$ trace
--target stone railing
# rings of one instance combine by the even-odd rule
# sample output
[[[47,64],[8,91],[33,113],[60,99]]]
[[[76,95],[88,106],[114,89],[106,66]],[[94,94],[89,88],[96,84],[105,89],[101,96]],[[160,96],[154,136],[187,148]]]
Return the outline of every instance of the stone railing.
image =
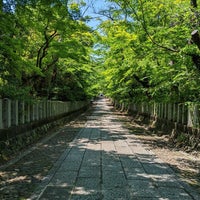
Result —
[[[164,103],[139,103],[141,104],[133,103],[129,104],[123,103],[119,104],[115,102],[115,104],[118,104],[124,111],[125,109],[130,111],[135,112],[142,114],[146,114],[150,115],[150,116],[169,121],[184,125],[185,126],[193,128],[200,128],[200,104],[194,103],[187,104],[181,103],[182,104],[174,103],[176,104]]]
[[[27,148],[27,146],[34,143],[45,136],[50,130],[56,130],[56,128],[65,124],[71,120],[85,110],[89,106],[89,102],[85,101],[66,102],[56,101],[37,101],[29,102],[16,100],[4,99],[0,99],[0,162],[6,161],[14,155],[23,148]]]
[[[15,100],[5,99],[0,99],[0,129],[6,129],[15,126],[26,124],[33,122],[38,121],[63,115],[76,111],[84,107],[88,104],[88,102],[78,101],[72,102],[50,101],[40,101],[28,102]]]

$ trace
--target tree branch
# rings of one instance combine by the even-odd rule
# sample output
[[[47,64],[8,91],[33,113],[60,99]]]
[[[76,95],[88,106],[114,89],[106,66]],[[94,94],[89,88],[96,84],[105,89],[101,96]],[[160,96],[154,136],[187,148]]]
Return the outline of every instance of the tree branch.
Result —
[[[37,61],[36,66],[40,68],[42,67],[42,62],[43,58],[47,55],[47,50],[51,41],[57,36],[58,36],[56,29],[48,38],[47,31],[47,26],[44,31],[45,42],[44,43],[40,48],[38,52],[37,59]]]
[[[144,88],[150,88],[150,86],[148,78],[144,78],[142,81],[137,75],[134,74],[133,76],[137,82],[141,84]]]
[[[140,19],[141,23],[141,24],[144,30],[147,35],[147,36],[153,44],[157,45],[156,46],[165,50],[177,53],[179,52],[179,50],[173,49],[173,48],[162,45],[157,42],[152,38],[147,29],[147,27],[145,17],[144,11],[143,2],[140,0],[141,5],[142,17],[142,22]]]

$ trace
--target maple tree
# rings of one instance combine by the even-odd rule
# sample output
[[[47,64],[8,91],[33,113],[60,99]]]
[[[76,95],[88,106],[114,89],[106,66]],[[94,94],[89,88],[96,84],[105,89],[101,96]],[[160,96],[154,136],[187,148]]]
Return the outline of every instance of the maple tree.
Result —
[[[90,54],[93,46],[93,31],[87,26],[79,12],[79,5],[73,2],[56,0],[46,1],[7,1],[1,2],[1,9],[0,14],[2,19],[0,23],[1,33],[0,31],[1,44],[0,61],[1,65],[0,88],[1,98],[27,98],[28,96],[38,98],[68,100],[86,99],[94,95],[92,90],[87,89],[92,85],[90,81],[95,74],[93,71],[93,63],[90,58]]]
[[[199,28],[199,7],[196,1],[177,0],[175,1],[170,0],[165,2],[161,1],[131,0],[127,1],[113,0],[115,8],[110,14],[111,17],[102,23],[100,27],[102,32],[102,37],[101,44],[105,47],[102,51],[105,60],[103,66],[105,70],[102,74],[105,78],[105,93],[115,99],[123,101],[157,101],[174,102],[197,101],[200,99],[199,92],[200,53],[199,49],[200,45]]]
[[[19,0],[0,1],[0,13],[1,17],[0,26],[0,90],[1,98],[40,98],[66,100],[86,99],[96,95],[101,92],[112,98],[123,101],[134,101],[138,102],[147,101],[178,102],[199,101],[200,81],[199,77],[200,69],[200,36],[199,32],[200,18],[199,2],[195,0],[170,0],[166,1],[142,0],[110,0],[111,5],[98,13],[104,17],[97,31],[89,27],[86,22],[90,17],[81,15],[81,7],[87,6],[85,1],[53,0],[49,1]]]

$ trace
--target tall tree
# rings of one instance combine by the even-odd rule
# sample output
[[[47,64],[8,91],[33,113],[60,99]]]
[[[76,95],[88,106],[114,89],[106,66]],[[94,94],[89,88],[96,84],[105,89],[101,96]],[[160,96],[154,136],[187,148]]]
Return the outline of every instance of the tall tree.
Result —
[[[103,43],[107,48],[105,54],[105,64],[108,88],[108,94],[115,98],[132,100],[133,98],[137,101],[152,100],[161,101],[176,101],[199,100],[199,75],[198,58],[199,54],[198,41],[198,37],[193,36],[192,43],[190,39],[191,35],[196,35],[198,32],[198,10],[197,1],[191,1],[192,7],[189,1],[184,0],[182,1],[151,1],[141,0],[137,1],[133,0],[129,1],[114,0],[110,2],[117,3],[115,14],[120,15],[120,21],[118,16],[102,24],[103,38]],[[131,41],[127,38],[135,34],[135,40]],[[193,23],[190,22],[192,18]]]
[[[73,6],[66,0],[36,1],[32,0],[28,1],[21,1],[15,0],[12,5],[6,6],[11,8],[1,12],[3,17],[0,23],[1,28],[5,33],[1,32],[0,37],[2,37],[0,59],[2,70],[0,82],[0,91],[2,97],[18,98],[20,97],[24,98],[29,95],[41,98],[58,98],[64,100],[68,100],[71,98],[87,98],[87,88],[91,84],[86,82],[83,77],[91,75],[92,63],[90,59],[90,52],[93,45],[93,34],[90,28],[83,22],[83,18],[79,15],[79,5],[74,3]],[[81,95],[76,94],[80,89]],[[72,86],[78,85],[75,89]]]

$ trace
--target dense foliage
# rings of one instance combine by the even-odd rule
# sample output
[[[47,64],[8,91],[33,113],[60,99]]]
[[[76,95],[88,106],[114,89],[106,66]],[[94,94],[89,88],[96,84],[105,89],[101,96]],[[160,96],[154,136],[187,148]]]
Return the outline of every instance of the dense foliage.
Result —
[[[104,93],[118,100],[129,101],[158,101],[173,102],[200,101],[200,36],[199,32],[200,18],[199,2],[195,0],[170,0],[166,1],[160,0],[126,0],[111,0],[113,6],[108,10],[109,14],[107,20],[101,24],[101,28],[102,38],[100,43],[105,48],[100,48],[104,57],[104,62],[102,65],[102,74],[105,78]]]
[[[90,56],[94,42],[93,31],[86,25],[85,20],[81,15],[80,8],[83,4],[79,4],[66,0],[23,0],[7,0],[5,1],[1,0],[0,5],[0,93],[1,98],[40,98],[66,100],[79,100],[86,99],[97,93],[92,86],[93,81],[95,79],[95,73],[94,64]]]
[[[86,99],[101,92],[115,99],[125,101],[154,101],[175,102],[200,101],[200,36],[199,31],[200,19],[199,0],[170,0],[166,1],[160,0],[108,0],[112,4],[98,13],[104,19],[98,28],[99,33],[88,26],[86,22],[91,18],[81,15],[81,8],[85,6],[86,11],[88,6],[84,1],[62,0],[0,0],[0,7],[0,92],[1,98],[40,98],[66,100],[75,100]]]

